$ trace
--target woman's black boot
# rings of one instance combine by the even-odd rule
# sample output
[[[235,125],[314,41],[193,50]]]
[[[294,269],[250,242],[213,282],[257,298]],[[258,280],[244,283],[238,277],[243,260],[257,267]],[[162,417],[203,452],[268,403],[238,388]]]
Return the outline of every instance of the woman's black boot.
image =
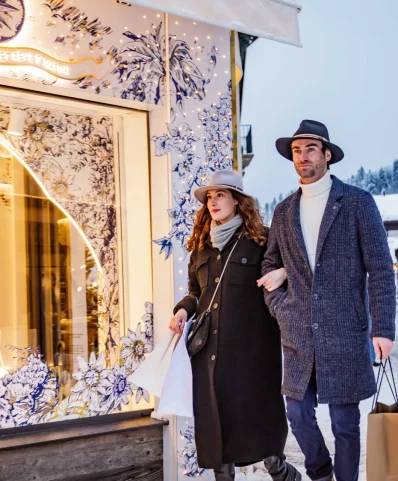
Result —
[[[300,473],[296,470],[296,468],[280,458],[276,456],[272,456],[265,459],[264,462],[266,468],[274,481],[301,481],[302,477]]]
[[[233,481],[235,478],[235,468],[234,464],[223,464],[220,470],[214,470],[215,476],[215,480],[218,481]]]

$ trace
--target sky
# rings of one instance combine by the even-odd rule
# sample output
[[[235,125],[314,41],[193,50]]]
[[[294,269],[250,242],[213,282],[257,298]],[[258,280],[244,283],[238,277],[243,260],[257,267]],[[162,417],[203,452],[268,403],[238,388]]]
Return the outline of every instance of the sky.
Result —
[[[329,130],[330,140],[340,146],[346,154],[343,161],[331,167],[331,173],[344,180],[356,173],[361,164],[365,169],[377,170],[382,166],[391,165],[398,156],[398,0],[302,0],[303,9],[299,16],[302,48],[263,39],[259,39],[248,49],[242,107],[241,124],[252,124],[254,158],[245,172],[244,180],[245,188],[250,194],[258,198],[262,206],[281,193],[286,194],[297,187],[298,178],[292,163],[278,154],[275,148],[275,140],[279,137],[292,136],[303,119],[313,119],[325,123]]]

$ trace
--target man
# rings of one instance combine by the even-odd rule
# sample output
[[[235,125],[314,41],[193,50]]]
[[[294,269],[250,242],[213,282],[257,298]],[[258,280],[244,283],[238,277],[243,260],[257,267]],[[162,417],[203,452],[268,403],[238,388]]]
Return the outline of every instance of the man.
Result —
[[[262,265],[262,275],[284,266],[287,274],[287,285],[273,290],[270,281],[266,285],[265,300],[280,325],[284,355],[284,379],[282,391],[286,398],[288,418],[293,432],[304,454],[307,473],[312,480],[330,481],[335,473],[337,481],[357,481],[360,452],[359,402],[373,395],[376,387],[369,349],[369,302],[372,314],[372,326],[371,335],[377,356],[386,359],[392,350],[395,333],[395,288],[393,266],[382,221],[372,196],[361,189],[345,184],[330,174],[329,166],[342,160],[345,154],[338,146],[330,142],[327,128],[319,122],[304,120],[293,137],[278,139],[275,145],[280,154],[293,162],[299,177],[299,190],[280,203],[275,210],[269,237],[268,246]],[[335,460],[334,467],[315,416],[317,402],[328,404],[335,438]]]

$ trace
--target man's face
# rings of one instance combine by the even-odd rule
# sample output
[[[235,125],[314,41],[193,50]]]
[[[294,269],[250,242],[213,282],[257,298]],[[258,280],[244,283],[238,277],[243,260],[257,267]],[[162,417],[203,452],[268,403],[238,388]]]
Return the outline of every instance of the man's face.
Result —
[[[296,170],[300,177],[303,184],[307,184],[315,182],[323,177],[327,170],[327,165],[331,158],[330,150],[322,151],[322,145],[321,141],[313,139],[298,139],[293,141],[291,145],[294,165]]]

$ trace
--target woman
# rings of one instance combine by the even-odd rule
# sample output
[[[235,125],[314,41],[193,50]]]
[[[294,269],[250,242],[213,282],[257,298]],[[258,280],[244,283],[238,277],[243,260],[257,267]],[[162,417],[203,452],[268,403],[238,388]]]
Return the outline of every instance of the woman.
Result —
[[[234,479],[234,467],[247,465],[263,460],[267,469],[275,481],[299,481],[301,476],[294,467],[285,462],[283,453],[287,435],[287,426],[283,399],[281,395],[281,358],[280,335],[276,321],[270,314],[265,305],[262,290],[255,284],[260,275],[260,263],[266,248],[267,235],[253,198],[244,193],[241,176],[231,171],[217,171],[212,176],[208,186],[196,189],[195,196],[204,206],[198,211],[192,235],[188,243],[188,251],[192,252],[189,265],[189,294],[176,305],[170,327],[174,332],[181,333],[186,321],[195,314],[199,315],[207,309],[221,276],[222,270],[235,243],[239,240],[231,256],[211,307],[211,328],[208,340],[202,350],[192,357],[194,411],[195,417],[195,436],[199,467],[214,469],[216,481],[229,481]],[[285,274],[283,269],[259,281],[273,290],[284,282]]]

